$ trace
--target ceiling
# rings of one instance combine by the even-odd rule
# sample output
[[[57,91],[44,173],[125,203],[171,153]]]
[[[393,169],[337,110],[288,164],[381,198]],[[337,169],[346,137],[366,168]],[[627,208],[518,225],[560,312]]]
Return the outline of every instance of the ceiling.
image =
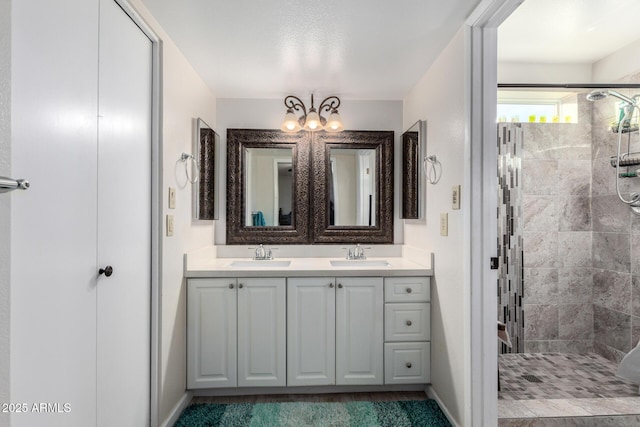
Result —
[[[498,34],[498,53],[499,61],[510,62],[524,62],[578,64],[592,64],[640,38],[640,1],[636,0],[527,0],[500,26]]]
[[[405,0],[393,2],[386,0],[327,0],[323,2],[303,0],[142,0],[196,70],[220,98],[281,98],[288,94],[299,95],[306,103],[312,92],[319,98],[335,94],[344,99],[401,100],[425,73],[480,0]],[[498,57],[501,62],[592,64],[640,38],[640,0],[526,0],[500,27],[498,35]]]
[[[306,103],[312,91],[319,97],[337,95],[344,99],[401,100],[425,73],[480,0],[352,0],[346,1],[270,0],[142,0],[181,51],[219,98],[281,98],[288,94],[299,95]]]

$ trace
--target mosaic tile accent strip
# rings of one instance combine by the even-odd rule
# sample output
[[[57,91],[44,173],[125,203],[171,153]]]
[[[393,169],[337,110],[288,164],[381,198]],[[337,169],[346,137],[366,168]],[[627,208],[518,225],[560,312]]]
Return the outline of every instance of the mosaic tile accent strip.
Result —
[[[507,329],[513,346],[510,348],[503,343],[499,344],[499,354],[524,352],[524,325],[522,300],[524,291],[523,276],[523,242],[521,178],[522,148],[523,133],[521,125],[517,123],[498,123],[498,199],[499,203],[498,212],[498,251],[499,263],[497,288],[498,292],[498,319],[507,325]]]
[[[519,354],[503,354],[499,356],[499,372],[501,389],[498,394],[499,399],[508,400],[598,398],[638,397],[638,385],[615,376],[617,365],[601,356],[594,353],[587,354],[557,353],[521,353]],[[534,375],[542,382],[530,382],[525,378],[529,375]]]

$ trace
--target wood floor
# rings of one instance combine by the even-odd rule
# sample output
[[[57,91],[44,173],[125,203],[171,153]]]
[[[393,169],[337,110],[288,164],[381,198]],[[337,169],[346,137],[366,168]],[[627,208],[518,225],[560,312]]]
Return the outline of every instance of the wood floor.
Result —
[[[240,396],[208,396],[194,397],[190,404],[197,403],[256,403],[279,402],[339,402],[362,401],[390,401],[413,400],[424,400],[428,398],[423,391],[400,391],[398,392],[372,392],[350,393],[307,394],[256,395]]]

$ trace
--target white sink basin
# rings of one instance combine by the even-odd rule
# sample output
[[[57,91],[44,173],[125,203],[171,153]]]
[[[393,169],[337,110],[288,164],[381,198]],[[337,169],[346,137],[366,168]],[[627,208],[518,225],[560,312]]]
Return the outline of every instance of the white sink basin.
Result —
[[[230,263],[228,267],[237,268],[281,268],[290,266],[291,261],[287,260],[276,261],[272,260],[238,260]]]
[[[390,267],[391,265],[385,260],[331,260],[330,263],[333,267]]]

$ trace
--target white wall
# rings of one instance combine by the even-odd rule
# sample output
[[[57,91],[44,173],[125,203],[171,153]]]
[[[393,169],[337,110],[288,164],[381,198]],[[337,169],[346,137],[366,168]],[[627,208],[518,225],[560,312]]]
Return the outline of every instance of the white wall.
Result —
[[[0,247],[0,402],[10,402],[10,354],[9,350],[10,340],[9,332],[10,328],[10,196],[6,194],[0,196]],[[11,0],[0,0],[0,176],[11,176],[11,128],[10,124],[11,118],[11,97],[10,82],[11,60],[10,50],[11,30]],[[9,416],[5,413],[0,413],[0,427],[9,426]]]
[[[183,277],[183,256],[184,252],[213,244],[213,221],[192,221],[191,197],[192,193],[191,184],[186,182],[183,166],[178,160],[182,152],[193,153],[193,119],[199,117],[216,129],[216,102],[215,95],[199,76],[140,0],[132,0],[132,4],[163,41],[163,111],[162,115],[163,125],[162,137],[163,141],[163,213],[174,215],[174,237],[162,237],[161,317],[160,396],[159,421],[164,421],[178,401],[184,396],[186,384],[186,287]],[[176,209],[168,209],[168,187],[176,188]]]
[[[500,62],[498,66],[498,83],[546,83],[555,84],[578,83],[588,83],[592,81],[592,71],[591,64],[562,64],[540,63],[522,63]]]
[[[426,191],[426,223],[417,221],[406,221],[404,227],[405,245],[422,249],[435,254],[434,270],[435,274],[432,283],[432,326],[431,369],[432,387],[457,422],[466,425],[471,420],[464,420],[465,408],[471,402],[465,402],[464,395],[466,375],[465,352],[468,347],[464,340],[467,314],[463,311],[466,286],[464,272],[469,267],[463,264],[467,237],[463,232],[464,221],[469,219],[468,188],[464,185],[470,170],[470,161],[466,150],[468,143],[466,133],[465,111],[467,102],[465,83],[465,45],[464,30],[460,30],[423,77],[404,99],[403,127],[407,128],[420,119],[427,121],[427,154],[436,156],[442,164],[442,178],[437,185],[428,184]],[[455,185],[461,185],[461,210],[451,210],[451,188]],[[448,213],[449,224],[448,237],[441,237],[439,227],[440,213]]]
[[[593,82],[599,83],[606,82],[615,82],[624,77],[636,73],[640,68],[640,39],[628,45],[623,47],[617,51],[610,55],[593,64],[592,70],[593,78]],[[639,83],[637,82],[627,82],[630,83]]]
[[[220,159],[222,168],[219,186],[220,194],[220,220],[215,223],[215,244],[226,244],[226,133],[228,128],[265,129],[279,129],[286,111],[283,99],[228,99],[222,98],[217,100],[217,124],[216,131],[221,135],[221,148]],[[402,123],[402,101],[360,101],[343,99],[339,111],[347,130],[391,130],[395,132],[394,166],[395,172],[395,189],[399,184],[399,160],[400,156],[399,145],[400,136],[404,129]],[[400,206],[398,192],[396,192],[394,203],[394,243],[403,243],[402,223],[399,219]],[[296,94],[309,106],[311,97],[302,94]],[[323,97],[331,94],[316,94],[313,101],[321,101]]]

